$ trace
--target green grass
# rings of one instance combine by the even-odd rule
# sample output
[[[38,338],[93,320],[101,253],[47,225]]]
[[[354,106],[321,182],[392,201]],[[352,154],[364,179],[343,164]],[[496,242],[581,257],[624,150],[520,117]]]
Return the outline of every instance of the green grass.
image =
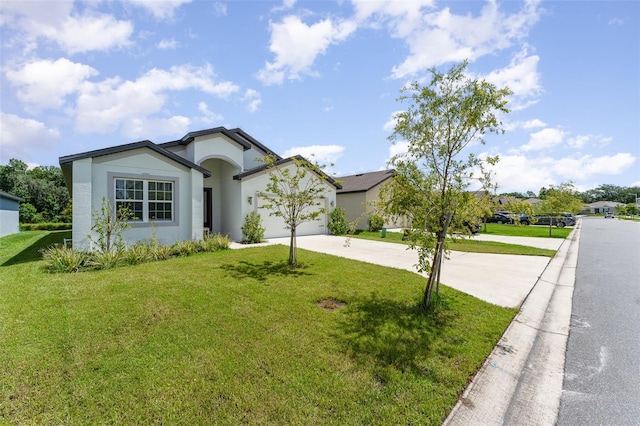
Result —
[[[515,314],[515,310],[496,307],[444,286],[435,312],[425,313],[417,308],[425,282],[418,274],[300,250],[301,268],[291,269],[285,265],[288,247],[274,246],[203,254],[111,270],[65,274],[46,274],[32,252],[46,241],[63,238],[64,233],[26,233],[0,239],[0,378],[0,423],[15,424],[242,424],[440,424]],[[328,311],[316,305],[319,300],[330,297],[347,303],[343,309]]]
[[[519,236],[532,237],[549,238],[549,226],[536,225],[522,226],[509,225],[505,224],[488,223],[486,226],[486,233],[484,230],[484,225],[482,225],[481,234],[511,236]],[[565,238],[569,235],[573,228],[559,228],[554,226],[551,230],[551,238]]]
[[[486,241],[463,239],[450,240],[449,241],[449,249],[462,252],[469,252],[495,254],[505,254],[524,255],[553,257],[557,251],[554,250],[544,249],[520,245]],[[352,235],[351,238],[356,238],[379,241],[405,244],[409,244],[402,240],[403,233],[393,232],[387,232],[385,238],[381,238],[381,232],[360,231],[357,235]]]

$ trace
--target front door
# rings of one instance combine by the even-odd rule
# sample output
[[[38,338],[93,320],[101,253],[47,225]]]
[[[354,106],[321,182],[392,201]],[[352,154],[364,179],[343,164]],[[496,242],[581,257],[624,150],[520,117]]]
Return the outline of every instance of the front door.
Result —
[[[203,197],[203,216],[204,222],[203,227],[211,231],[212,229],[212,188],[204,188]]]

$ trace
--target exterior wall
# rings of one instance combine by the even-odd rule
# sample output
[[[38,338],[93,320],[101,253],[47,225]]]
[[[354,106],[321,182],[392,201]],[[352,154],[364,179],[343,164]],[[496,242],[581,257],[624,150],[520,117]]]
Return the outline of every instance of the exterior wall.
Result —
[[[0,237],[11,234],[19,233],[19,202],[14,200],[8,199],[0,196]]]
[[[73,161],[72,170],[73,181],[72,184],[72,201],[73,205],[72,222],[72,243],[75,250],[90,250],[90,242],[87,237],[91,232],[93,207],[92,196],[92,158]],[[101,204],[97,204],[96,208],[100,208]]]
[[[337,194],[337,206],[345,209],[347,220],[351,223],[357,221],[356,225],[356,229],[360,230],[364,230],[368,229],[369,216],[365,214],[366,192],[352,192],[350,193],[343,193]]]
[[[101,208],[103,198],[114,201],[114,179],[118,177],[149,180],[169,180],[174,182],[174,203],[173,220],[169,222],[160,221],[154,222],[131,222],[131,228],[123,232],[124,241],[129,244],[151,238],[155,236],[161,244],[170,244],[176,241],[202,238],[202,208],[197,209],[192,207],[195,203],[201,207],[202,197],[202,174],[174,162],[150,150],[142,149],[95,158],[75,161],[73,165],[73,244],[76,249],[90,249],[87,235],[91,234],[92,214]],[[97,239],[97,234],[93,233],[93,238]]]
[[[244,216],[251,211],[256,211],[262,218],[262,226],[266,228],[265,238],[271,238],[286,237],[290,235],[290,231],[284,227],[284,223],[282,219],[274,216],[270,216],[270,210],[261,208],[265,201],[258,196],[258,193],[264,191],[269,180],[269,172],[266,171],[247,177],[242,180],[242,188],[241,205],[242,209],[240,227],[244,221]],[[305,235],[328,234],[327,226],[328,214],[322,214],[319,220],[306,222],[300,225],[297,231],[297,236]],[[318,199],[322,206],[328,210],[336,203],[336,189],[329,183],[324,181],[325,189],[325,199]],[[284,167],[294,168],[295,166],[291,164]],[[251,203],[249,203],[249,197],[251,197]],[[238,240],[242,237],[240,230],[240,237]]]
[[[204,161],[211,158],[217,158],[222,159],[234,165],[239,173],[243,170],[243,148],[235,142],[220,134],[216,134],[195,138],[197,139],[189,144],[186,153],[188,156],[186,158],[194,163],[199,165]]]

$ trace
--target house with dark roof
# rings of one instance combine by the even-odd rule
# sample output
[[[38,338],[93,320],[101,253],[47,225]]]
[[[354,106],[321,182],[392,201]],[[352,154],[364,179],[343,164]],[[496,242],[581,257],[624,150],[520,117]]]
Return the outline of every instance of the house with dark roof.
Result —
[[[19,231],[19,203],[25,200],[21,198],[2,191],[0,191],[0,237],[11,234],[18,233]]]
[[[147,140],[60,157],[59,162],[73,201],[73,246],[79,249],[91,249],[90,239],[96,213],[100,211],[104,199],[108,200],[113,207],[126,206],[133,212],[131,227],[124,232],[123,236],[127,244],[155,237],[160,243],[169,244],[179,240],[201,239],[208,232],[225,234],[235,241],[241,240],[244,217],[251,211],[257,211],[262,218],[266,238],[289,236],[289,232],[281,218],[270,215],[268,210],[259,208],[265,203],[258,195],[264,191],[269,180],[270,171],[260,159],[270,155],[276,158],[276,168],[294,168],[300,163],[291,158],[283,159],[243,130],[219,127],[187,133],[182,139],[157,144]],[[304,223],[297,230],[297,235],[327,234],[327,212],[336,204],[336,191],[341,186],[320,171],[316,170],[306,177],[311,179],[314,173],[321,174],[324,193],[321,203],[326,209],[318,221]]]
[[[340,177],[335,179],[340,183],[341,188],[337,190],[337,206],[345,209],[347,219],[350,223],[356,221],[356,229],[363,230],[368,229],[372,208],[372,204],[379,200],[379,193],[381,188],[389,179],[393,178],[395,171],[391,169],[386,170],[364,173]],[[392,223],[384,223],[388,227],[399,227],[403,225]]]

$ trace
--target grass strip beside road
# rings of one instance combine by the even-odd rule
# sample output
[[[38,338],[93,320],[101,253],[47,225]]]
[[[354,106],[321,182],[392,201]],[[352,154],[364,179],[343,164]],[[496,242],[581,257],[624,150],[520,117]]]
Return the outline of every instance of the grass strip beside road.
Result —
[[[514,225],[491,223],[486,223],[486,231],[483,223],[480,234],[508,236],[535,237],[540,238],[560,238],[565,239],[571,232],[574,228],[561,228],[553,226],[551,229],[551,237],[549,235],[549,226],[535,225]]]
[[[301,250],[298,257],[303,266],[291,270],[286,264],[288,247],[280,245],[202,254],[110,270],[65,274],[47,274],[32,250],[38,250],[40,243],[64,236],[45,232],[0,238],[0,322],[3,331],[0,352],[0,417],[8,424],[306,424],[441,424],[461,393],[505,330],[517,310],[494,306],[442,285],[435,311],[426,313],[417,307],[425,284],[424,278],[414,273]]]
[[[448,239],[449,244],[448,248],[455,251],[494,254],[502,254],[523,255],[553,257],[556,253],[556,250],[543,249],[534,247],[497,242],[474,240],[464,238],[459,239]],[[408,242],[402,240],[403,233],[393,232],[387,232],[385,238],[381,238],[381,232],[376,232],[362,231],[357,234],[349,237],[371,240],[404,244],[408,244]]]

